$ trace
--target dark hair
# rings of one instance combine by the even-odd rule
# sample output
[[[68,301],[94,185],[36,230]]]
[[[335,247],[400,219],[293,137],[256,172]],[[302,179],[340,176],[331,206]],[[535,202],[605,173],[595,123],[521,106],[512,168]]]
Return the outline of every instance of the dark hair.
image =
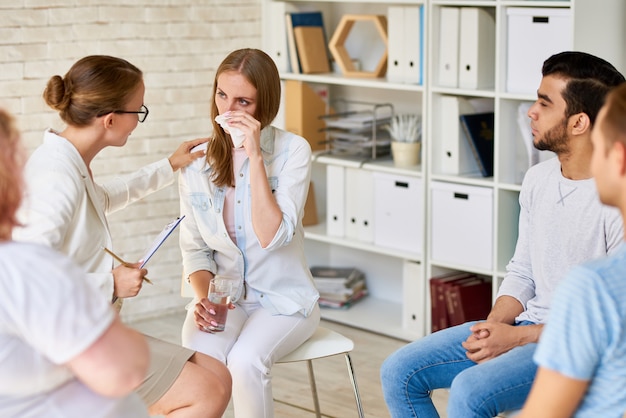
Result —
[[[240,73],[256,88],[256,110],[254,116],[261,124],[261,130],[272,123],[278,112],[280,105],[281,89],[279,73],[272,58],[261,50],[247,48],[233,51],[224,59],[217,69],[213,86],[213,97],[211,105],[211,116],[213,128],[213,137],[207,148],[207,160],[214,170],[212,180],[219,186],[229,186],[233,184],[232,155],[232,143],[214,119],[218,114],[218,109],[215,100],[215,95],[218,77],[225,72],[232,71]]]
[[[0,240],[7,240],[11,239],[12,231],[14,227],[19,225],[16,215],[16,213],[21,203],[23,185],[22,170],[25,159],[25,155],[19,141],[19,133],[15,125],[14,118],[7,112],[0,108]]]
[[[562,94],[566,104],[565,116],[568,117],[578,113],[584,113],[588,115],[593,126],[598,113],[604,102],[604,98],[610,89],[626,81],[623,75],[611,64],[603,59],[587,53],[575,51],[566,51],[551,56],[544,63],[542,69],[542,76],[554,75],[566,80],[566,86]]]
[[[610,148],[615,141],[620,141],[626,145],[626,83],[623,83],[610,91],[606,98],[605,109],[606,111],[602,125],[599,127],[603,133]]]
[[[131,95],[135,92],[143,78],[142,72],[134,65],[123,59],[110,56],[98,55],[83,57],[73,65],[63,78],[58,75],[52,76],[48,82],[43,94],[43,98],[48,105],[59,112],[61,119],[69,125],[80,126],[86,126],[97,116],[109,113],[123,108]]]

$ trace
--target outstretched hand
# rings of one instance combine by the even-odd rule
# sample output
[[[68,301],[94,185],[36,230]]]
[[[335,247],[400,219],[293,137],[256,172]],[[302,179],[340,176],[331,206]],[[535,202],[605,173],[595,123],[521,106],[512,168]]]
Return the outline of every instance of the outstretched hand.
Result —
[[[185,167],[190,164],[198,158],[202,157],[206,154],[203,150],[192,152],[190,151],[196,146],[208,141],[208,138],[200,138],[198,139],[186,141],[180,144],[176,150],[169,158],[170,166],[171,164],[173,170],[176,171],[181,168]]]

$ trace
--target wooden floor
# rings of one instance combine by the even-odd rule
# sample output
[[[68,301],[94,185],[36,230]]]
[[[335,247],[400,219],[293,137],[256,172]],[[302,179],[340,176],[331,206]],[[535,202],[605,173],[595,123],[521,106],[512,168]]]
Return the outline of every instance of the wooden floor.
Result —
[[[355,347],[351,355],[358,386],[361,396],[364,413],[366,418],[386,418],[390,416],[386,408],[382,393],[379,374],[380,367],[384,359],[395,350],[406,344],[406,342],[322,320],[323,325],[336,331],[354,340]],[[315,360],[313,364],[317,385],[320,404],[323,416],[335,418],[350,418],[358,416],[344,356],[336,356],[328,358]],[[306,418],[315,416],[306,363],[276,364],[272,371],[276,418]],[[184,311],[176,314],[136,322],[131,325],[145,333],[180,345],[180,331],[184,317]],[[446,391],[436,391],[433,397],[439,411],[445,411],[447,396]],[[234,418],[232,406],[228,407],[224,418]],[[442,417],[446,417],[445,412],[440,412]]]

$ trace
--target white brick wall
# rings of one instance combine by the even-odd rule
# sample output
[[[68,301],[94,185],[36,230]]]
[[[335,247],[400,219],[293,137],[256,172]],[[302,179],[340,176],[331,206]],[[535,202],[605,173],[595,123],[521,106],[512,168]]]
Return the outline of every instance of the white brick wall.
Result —
[[[146,88],[145,102],[151,112],[145,124],[140,123],[124,148],[104,150],[91,165],[96,178],[104,179],[116,173],[130,171],[169,155],[182,140],[206,136],[210,133],[209,108],[214,71],[219,63],[231,50],[243,47],[261,47],[261,4],[259,0],[71,0],[0,0],[0,105],[16,115],[29,153],[41,143],[43,131],[49,127],[60,129],[62,125],[57,115],[46,106],[41,96],[49,77],[56,74],[63,75],[76,60],[86,55],[105,54],[122,57],[137,65],[144,73]],[[178,215],[178,194],[175,184],[109,217],[116,252],[128,260],[137,259],[165,224]],[[139,297],[126,301],[121,315],[127,320],[141,319],[180,309],[188,301],[180,297],[181,260],[176,233],[159,251],[148,267],[154,286],[145,285]]]

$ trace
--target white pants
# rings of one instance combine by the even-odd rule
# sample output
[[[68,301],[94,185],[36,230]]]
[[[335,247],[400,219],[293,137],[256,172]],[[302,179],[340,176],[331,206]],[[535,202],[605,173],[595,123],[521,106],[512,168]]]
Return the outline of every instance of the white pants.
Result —
[[[318,327],[320,319],[320,311],[317,305],[308,318],[299,313],[290,316],[282,315],[273,315],[259,304],[253,289],[248,289],[248,299],[237,301],[235,309],[229,310],[224,331],[213,334],[201,331],[196,326],[194,318],[195,300],[189,305],[182,331],[182,346],[207,354],[225,363],[231,372],[233,383],[232,398],[236,417],[247,418],[274,418],[274,409],[271,382],[271,368],[275,362],[298,347],[312,335]]]

